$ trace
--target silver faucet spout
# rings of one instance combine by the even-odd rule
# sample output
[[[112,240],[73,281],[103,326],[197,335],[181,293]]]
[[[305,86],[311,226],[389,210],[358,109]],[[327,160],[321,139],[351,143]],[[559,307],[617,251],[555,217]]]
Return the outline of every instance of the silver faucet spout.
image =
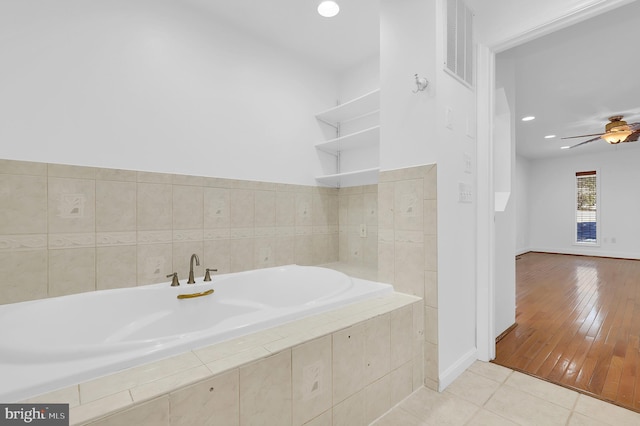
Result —
[[[195,258],[196,266],[200,266],[200,262],[198,257],[195,253],[191,255],[190,262],[190,266],[189,277],[187,283],[187,284],[191,284],[195,283],[194,276],[193,263]]]

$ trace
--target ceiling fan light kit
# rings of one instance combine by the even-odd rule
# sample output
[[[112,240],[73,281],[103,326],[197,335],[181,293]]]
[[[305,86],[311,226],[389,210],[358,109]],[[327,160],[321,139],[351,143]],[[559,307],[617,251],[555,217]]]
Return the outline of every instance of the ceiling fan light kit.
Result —
[[[630,125],[624,120],[622,115],[609,117],[609,123],[606,124],[604,133],[600,134],[595,134],[567,137],[561,139],[575,138],[592,136],[596,136],[596,137],[572,146],[569,148],[573,148],[601,139],[610,144],[617,144],[621,142],[630,142],[637,141],[640,134],[640,123],[634,123]]]

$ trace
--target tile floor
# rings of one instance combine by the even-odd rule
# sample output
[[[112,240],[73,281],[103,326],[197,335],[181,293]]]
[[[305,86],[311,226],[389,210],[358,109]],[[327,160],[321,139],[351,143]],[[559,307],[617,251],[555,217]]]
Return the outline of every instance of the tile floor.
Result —
[[[640,414],[622,408],[576,392],[491,363],[477,361],[441,394],[423,387],[403,401],[375,422],[374,426],[424,426],[428,425],[473,426],[499,426],[530,425],[551,426],[555,425],[582,426],[594,426],[607,425],[611,426],[640,425]]]

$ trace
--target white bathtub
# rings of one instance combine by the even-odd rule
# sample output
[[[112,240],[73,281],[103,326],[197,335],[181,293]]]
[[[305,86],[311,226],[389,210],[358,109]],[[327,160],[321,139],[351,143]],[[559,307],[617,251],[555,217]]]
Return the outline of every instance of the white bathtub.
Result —
[[[0,402],[13,402],[138,365],[261,330],[361,300],[391,293],[393,289],[391,285],[356,279],[331,269],[290,265],[281,267],[214,276],[212,282],[204,283],[200,277],[195,284],[172,287],[167,283],[132,288],[100,291],[0,306]],[[213,288],[215,293],[197,298],[177,299],[177,295],[203,292]]]

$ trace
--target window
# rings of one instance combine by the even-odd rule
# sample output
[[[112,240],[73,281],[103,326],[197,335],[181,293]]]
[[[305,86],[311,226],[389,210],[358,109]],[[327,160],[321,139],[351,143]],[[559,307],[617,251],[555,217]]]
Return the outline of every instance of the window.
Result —
[[[598,244],[598,229],[597,224],[598,218],[597,199],[598,201],[597,186],[597,176],[596,171],[585,171],[576,173],[576,238],[574,242],[584,244]]]

